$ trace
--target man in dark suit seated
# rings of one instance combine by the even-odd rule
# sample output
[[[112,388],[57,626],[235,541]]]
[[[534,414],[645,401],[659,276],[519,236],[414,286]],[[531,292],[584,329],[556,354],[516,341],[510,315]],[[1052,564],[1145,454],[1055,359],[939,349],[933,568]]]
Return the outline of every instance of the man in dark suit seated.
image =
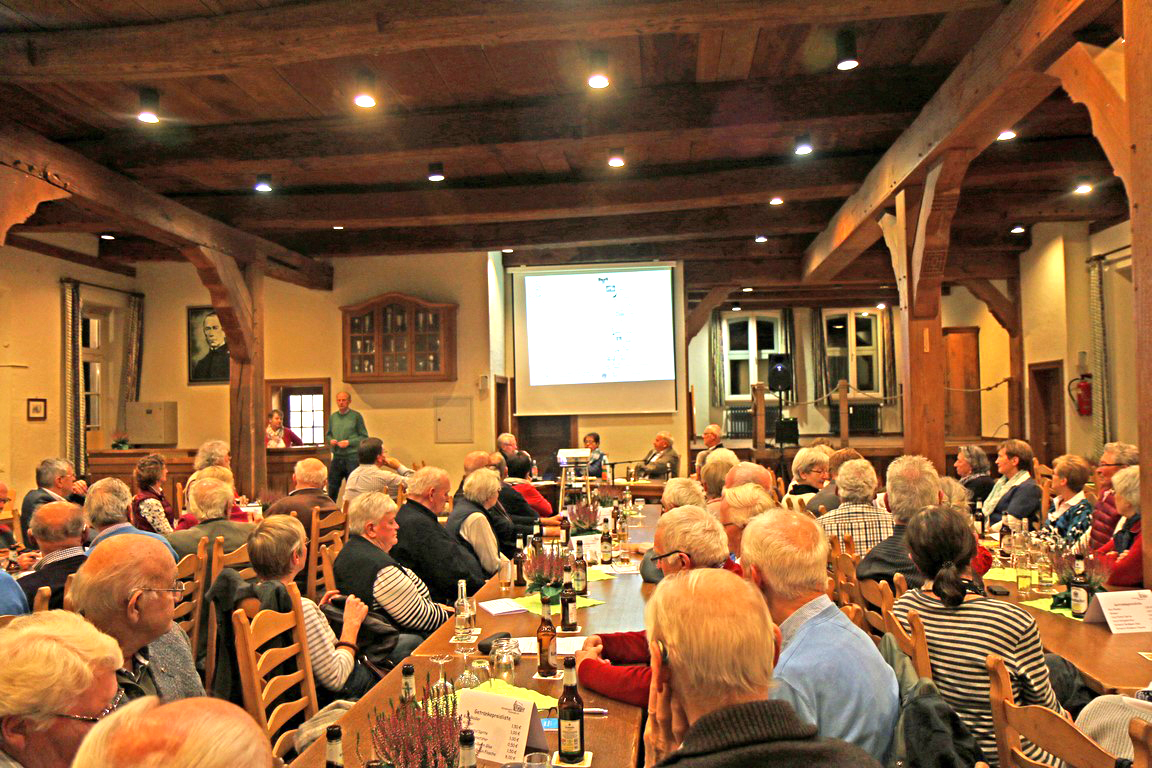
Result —
[[[673,449],[673,439],[670,433],[664,431],[657,433],[653,441],[653,450],[649,452],[638,469],[638,476],[653,480],[666,480],[670,478],[679,476],[679,454]]]
[[[87,486],[85,482],[77,479],[73,465],[65,459],[57,458],[49,458],[42,461],[38,466],[36,472],[37,487],[26,494],[22,502],[20,519],[21,529],[25,536],[27,546],[35,547],[35,539],[29,535],[33,513],[42,505],[54,501],[67,501],[83,505]]]
[[[55,501],[39,506],[32,518],[31,531],[39,543],[43,555],[31,572],[19,578],[17,582],[25,594],[31,607],[39,587],[47,586],[51,587],[50,609],[62,609],[64,587],[68,576],[76,572],[86,560],[82,539],[85,526],[83,508],[70,502]]]
[[[277,514],[295,514],[304,527],[305,531],[310,531],[313,511],[319,508],[326,510],[336,509],[336,503],[328,496],[326,489],[328,474],[327,468],[321,460],[314,458],[305,458],[295,464],[293,478],[294,489],[289,494],[270,505],[265,513],[265,517]]]

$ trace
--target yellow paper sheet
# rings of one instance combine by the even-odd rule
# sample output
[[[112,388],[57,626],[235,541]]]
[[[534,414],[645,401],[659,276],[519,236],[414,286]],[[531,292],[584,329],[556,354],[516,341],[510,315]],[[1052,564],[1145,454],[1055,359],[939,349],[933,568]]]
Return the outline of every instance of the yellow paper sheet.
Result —
[[[522,605],[528,610],[538,615],[543,615],[541,600],[538,593],[521,597],[513,598],[517,603]],[[596,600],[582,596],[578,596],[576,600],[576,608],[579,609],[603,604],[604,601]],[[550,603],[551,613],[556,615],[561,613],[561,608],[558,597]]]

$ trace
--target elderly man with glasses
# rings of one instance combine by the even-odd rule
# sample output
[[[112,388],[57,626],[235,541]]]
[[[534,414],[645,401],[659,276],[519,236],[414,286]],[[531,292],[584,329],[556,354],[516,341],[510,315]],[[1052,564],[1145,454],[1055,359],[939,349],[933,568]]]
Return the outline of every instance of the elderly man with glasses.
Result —
[[[15,619],[0,635],[0,657],[5,661],[0,667],[0,768],[68,768],[81,742],[94,725],[113,711],[123,698],[117,683],[116,672],[124,660],[116,641],[72,612],[48,611]]]
[[[75,610],[119,644],[124,663],[115,676],[128,699],[156,694],[166,701],[204,695],[204,690],[196,670],[188,637],[173,621],[174,608],[184,591],[184,585],[176,580],[176,565],[167,549],[158,541],[144,536],[120,536],[108,540],[91,552],[87,561],[77,572],[72,593]]]

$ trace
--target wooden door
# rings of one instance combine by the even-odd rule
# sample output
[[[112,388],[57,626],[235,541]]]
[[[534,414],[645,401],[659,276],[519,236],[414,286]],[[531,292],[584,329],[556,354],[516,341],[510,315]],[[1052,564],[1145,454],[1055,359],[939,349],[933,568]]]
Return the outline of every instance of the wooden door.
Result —
[[[1064,403],[1064,378],[1062,360],[1028,365],[1029,441],[1036,457],[1041,464],[1051,465],[1053,459],[1066,451]]]
[[[522,416],[517,418],[517,441],[520,448],[529,452],[537,463],[538,472],[544,478],[557,477],[559,473],[556,457],[557,451],[581,446],[577,430],[577,420],[575,416]]]
[[[510,381],[508,377],[502,376],[493,376],[494,388],[493,395],[495,399],[495,427],[494,434],[499,435],[506,432],[515,433],[511,416]]]
[[[945,419],[945,434],[952,438],[975,439],[980,437],[982,430],[981,399],[979,391],[956,391],[961,390],[977,390],[980,385],[979,350],[979,329],[974,327],[943,328],[945,347],[945,378],[946,396]]]

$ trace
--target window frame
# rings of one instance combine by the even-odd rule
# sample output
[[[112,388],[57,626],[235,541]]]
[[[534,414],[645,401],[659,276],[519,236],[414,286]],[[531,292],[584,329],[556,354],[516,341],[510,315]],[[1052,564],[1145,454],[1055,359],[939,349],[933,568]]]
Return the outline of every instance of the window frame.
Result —
[[[725,403],[751,403],[751,384],[763,380],[766,375],[760,376],[759,368],[761,364],[767,366],[768,355],[781,352],[783,347],[783,312],[779,310],[747,311],[729,311],[720,313],[721,333],[721,348],[720,352],[723,362],[723,380],[722,384]],[[749,393],[745,394],[733,394],[730,362],[734,360],[748,360]],[[732,321],[746,321],[748,325],[748,348],[741,350],[731,350],[729,326]],[[772,320],[775,336],[771,349],[761,348],[757,324],[757,320]]]
[[[95,377],[81,375],[79,396],[85,398],[85,430],[96,432],[103,430],[108,424],[107,404],[109,392],[107,384],[111,379],[113,359],[108,354],[115,340],[114,333],[115,309],[107,305],[84,303],[82,314],[82,321],[93,321],[97,322],[96,346],[84,346],[81,341],[81,367],[85,364],[94,365],[98,371]],[[96,409],[88,407],[94,397],[96,404]],[[92,388],[93,379],[97,385]]]
[[[265,413],[269,412],[274,408],[281,410],[284,414],[284,424],[290,428],[299,435],[298,431],[291,425],[288,406],[283,394],[285,390],[304,389],[319,389],[322,396],[323,414],[323,421],[321,435],[326,434],[332,406],[331,378],[296,378],[292,379],[265,379]],[[323,436],[318,444],[305,442],[304,446],[311,447],[324,444]]]
[[[884,389],[885,364],[881,310],[871,307],[821,309],[821,319],[823,332],[824,352],[826,359],[832,358],[832,350],[844,350],[847,360],[847,378],[849,385],[860,392],[855,395],[849,394],[849,399],[860,398],[866,395],[882,398]],[[839,317],[845,318],[847,347],[834,346],[829,343],[827,329],[829,321]],[[870,389],[859,388],[858,359],[861,355],[873,358],[874,380],[874,387]],[[870,318],[873,328],[872,338],[873,343],[863,348],[864,352],[858,352],[855,325],[858,318]],[[836,396],[836,381],[832,381],[831,371],[829,369],[829,385],[832,389],[831,395]]]

